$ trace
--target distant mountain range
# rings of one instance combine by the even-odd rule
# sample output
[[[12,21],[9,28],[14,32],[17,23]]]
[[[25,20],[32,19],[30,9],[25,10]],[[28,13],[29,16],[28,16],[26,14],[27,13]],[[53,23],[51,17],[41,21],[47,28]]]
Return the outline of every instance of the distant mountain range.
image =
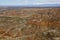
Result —
[[[45,8],[45,7],[49,8],[50,7],[60,7],[60,4],[40,4],[38,5],[26,5],[14,6],[0,6],[0,8],[33,8],[37,7],[35,8],[40,7],[41,9],[41,7]]]

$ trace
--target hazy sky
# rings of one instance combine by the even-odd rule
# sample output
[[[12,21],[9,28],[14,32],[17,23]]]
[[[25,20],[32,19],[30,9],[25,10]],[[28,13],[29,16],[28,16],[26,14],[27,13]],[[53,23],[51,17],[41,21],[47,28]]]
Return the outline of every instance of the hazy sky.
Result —
[[[47,3],[51,4],[49,3],[54,4],[60,4],[60,0],[0,0],[0,5],[36,5],[37,4],[38,5],[46,3],[49,4]]]

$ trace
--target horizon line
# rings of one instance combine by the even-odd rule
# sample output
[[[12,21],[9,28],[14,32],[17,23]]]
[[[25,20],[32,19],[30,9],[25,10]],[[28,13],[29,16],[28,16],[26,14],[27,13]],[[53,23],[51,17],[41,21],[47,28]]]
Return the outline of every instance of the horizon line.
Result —
[[[0,7],[60,7],[60,4],[41,4],[35,5],[37,4],[33,5],[34,4],[30,5],[7,5],[9,6],[5,5],[0,5]]]

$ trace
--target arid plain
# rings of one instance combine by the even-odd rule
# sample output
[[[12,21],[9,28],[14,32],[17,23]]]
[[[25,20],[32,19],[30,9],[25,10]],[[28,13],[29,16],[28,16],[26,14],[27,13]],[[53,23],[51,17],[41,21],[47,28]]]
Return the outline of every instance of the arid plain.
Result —
[[[0,8],[0,40],[60,40],[60,8]]]

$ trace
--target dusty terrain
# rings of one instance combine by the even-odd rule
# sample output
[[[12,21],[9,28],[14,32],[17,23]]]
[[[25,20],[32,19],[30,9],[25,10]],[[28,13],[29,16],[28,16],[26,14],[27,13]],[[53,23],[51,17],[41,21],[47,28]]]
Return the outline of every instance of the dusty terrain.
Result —
[[[3,8],[1,9],[0,10],[0,40],[3,40],[1,39],[6,40],[60,40],[60,8],[23,8],[19,9],[21,8],[17,9],[18,8],[14,9],[11,9]]]

